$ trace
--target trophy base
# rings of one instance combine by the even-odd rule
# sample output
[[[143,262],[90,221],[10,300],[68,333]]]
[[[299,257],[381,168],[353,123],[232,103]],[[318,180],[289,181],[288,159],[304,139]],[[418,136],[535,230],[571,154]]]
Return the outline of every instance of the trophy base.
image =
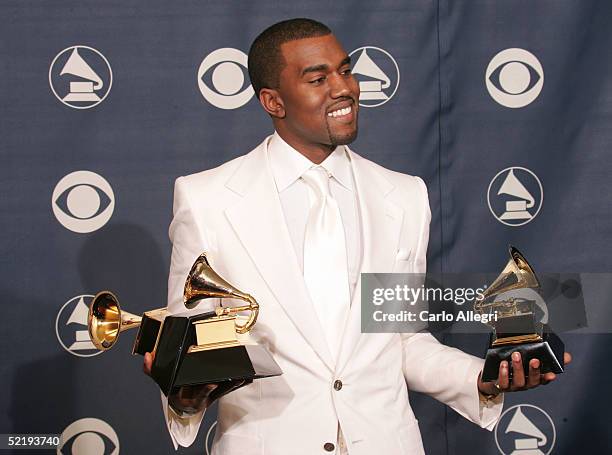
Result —
[[[263,346],[255,344],[244,344],[236,346],[192,352],[185,354],[173,384],[174,388],[190,385],[195,385],[209,383],[221,383],[231,381],[250,380],[280,375],[281,370],[268,352]]]
[[[193,322],[205,320],[215,316],[214,312],[201,314],[184,316],[174,315],[165,317],[157,343],[151,375],[166,396],[182,386],[186,386],[213,383],[220,385],[220,390],[224,390],[232,384],[244,381],[248,383],[255,379],[281,375],[282,371],[269,352],[262,345],[241,343],[237,345],[203,349],[191,349],[198,344]]]
[[[134,342],[132,353],[143,355],[147,352],[155,353],[155,349],[157,344],[157,339],[167,313],[166,309],[159,309],[143,313],[139,329],[139,330]]]
[[[484,366],[481,379],[484,382],[495,381],[498,377],[500,363],[505,360],[508,361],[510,378],[512,375],[512,363],[511,356],[513,352],[520,352],[524,371],[527,376],[530,360],[536,358],[540,361],[540,370],[542,374],[550,372],[561,373],[564,371],[564,345],[561,339],[555,333],[550,332],[543,335],[543,341],[529,343],[511,344],[489,348],[486,354]]]

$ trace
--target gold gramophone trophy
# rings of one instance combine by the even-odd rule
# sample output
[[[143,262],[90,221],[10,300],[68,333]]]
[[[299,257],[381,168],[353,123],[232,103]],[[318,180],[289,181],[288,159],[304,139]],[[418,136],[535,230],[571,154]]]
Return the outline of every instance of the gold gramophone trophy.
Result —
[[[220,384],[220,390],[235,380],[250,382],[254,379],[280,375],[282,371],[265,348],[244,338],[258,319],[259,305],[253,297],[235,288],[218,275],[211,267],[204,252],[198,258],[193,265],[185,283],[183,299],[187,309],[193,309],[200,300],[208,298],[233,298],[247,301],[247,305],[232,307],[217,306],[213,311],[197,314],[191,312],[170,315],[165,308],[148,311],[141,317],[122,311],[114,294],[106,290],[97,294],[90,305],[88,319],[88,330],[93,343],[99,350],[108,350],[114,345],[122,331],[139,327],[132,351],[134,355],[150,352],[155,355],[151,375],[166,395],[183,386],[213,383]],[[244,311],[251,312],[245,323],[241,323],[237,316]]]
[[[476,313],[487,315],[488,323],[493,329],[490,346],[486,354],[482,377],[485,382],[497,380],[500,363],[505,360],[509,363],[511,375],[511,354],[516,351],[520,352],[524,371],[528,371],[529,361],[534,358],[540,359],[540,373],[552,372],[561,374],[564,370],[564,345],[560,338],[550,331],[536,316],[536,301],[517,296],[512,296],[512,291],[527,289],[539,290],[540,286],[537,276],[522,254],[515,247],[509,246],[510,259],[496,280],[475,300],[474,309]]]

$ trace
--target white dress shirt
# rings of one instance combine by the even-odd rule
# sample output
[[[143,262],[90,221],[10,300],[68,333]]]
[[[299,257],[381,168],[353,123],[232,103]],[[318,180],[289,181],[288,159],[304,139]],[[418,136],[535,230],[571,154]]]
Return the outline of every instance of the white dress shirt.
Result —
[[[309,169],[314,166],[312,162],[284,141],[276,132],[271,138],[268,149],[270,165],[295,253],[300,269],[303,273],[303,256],[304,240],[310,205],[307,185],[300,177]],[[359,277],[362,253],[361,225],[359,216],[357,195],[355,190],[356,186],[352,170],[349,156],[344,146],[338,146],[320,165],[331,174],[330,185],[330,192],[338,204],[345,232],[349,285],[350,292],[352,296]]]

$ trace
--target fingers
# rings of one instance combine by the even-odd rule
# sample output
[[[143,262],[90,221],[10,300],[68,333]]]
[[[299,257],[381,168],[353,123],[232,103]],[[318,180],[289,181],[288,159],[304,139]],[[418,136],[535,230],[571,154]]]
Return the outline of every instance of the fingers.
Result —
[[[144,354],[143,371],[143,372],[149,376],[151,376],[152,365],[154,359],[154,355],[148,352]]]
[[[500,392],[526,390],[550,383],[556,379],[556,374],[552,372],[541,374],[542,363],[539,359],[534,358],[529,361],[529,368],[526,376],[523,366],[521,355],[519,352],[513,352],[511,356],[512,379],[510,379],[508,360],[500,362],[499,372],[497,384]],[[564,360],[565,364],[570,363],[572,359],[570,354],[566,352],[564,355]]]
[[[521,389],[525,387],[525,375],[522,363],[521,356],[519,352],[513,352],[511,358],[512,356],[512,369],[513,373],[512,382],[512,389]]]
[[[200,397],[203,399],[207,398],[209,396],[217,389],[219,385],[214,383],[210,383],[212,384],[206,384],[202,390],[201,393]]]
[[[540,365],[540,361],[537,359],[531,359],[529,363],[529,371],[528,375],[527,388],[532,388],[538,386],[541,382]]]
[[[212,383],[211,384],[207,384],[205,385],[205,389],[206,393],[210,393],[215,390],[218,386],[218,384]]]
[[[499,369],[498,382],[497,384],[500,390],[504,391],[508,390],[510,385],[508,361],[501,361]]]

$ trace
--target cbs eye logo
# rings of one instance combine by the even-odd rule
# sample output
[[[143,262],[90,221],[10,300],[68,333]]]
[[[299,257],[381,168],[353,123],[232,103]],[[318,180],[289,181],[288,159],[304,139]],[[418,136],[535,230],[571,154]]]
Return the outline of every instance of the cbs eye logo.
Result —
[[[66,228],[76,233],[87,233],[95,231],[105,225],[111,217],[114,209],[115,201],[113,190],[107,181],[98,174],[88,171],[77,171],[64,176],[57,184],[52,195],[52,206],[53,212],[58,221]]]
[[[488,92],[494,100],[505,107],[514,108],[521,108],[533,102],[541,92],[544,80],[544,74],[542,66],[537,58],[526,50],[518,48],[511,48],[502,51],[493,57],[486,70],[485,81]]]
[[[254,96],[254,90],[247,78],[245,78],[248,58],[246,54],[239,50],[232,48],[221,48],[212,52],[204,58],[199,67],[197,77],[198,86],[202,95],[208,102],[221,109],[236,109],[246,104]]]
[[[61,435],[56,454],[61,455],[77,455],[81,454],[102,455],[119,455],[119,442],[117,434],[111,426],[104,421],[94,418],[84,418],[74,422],[64,429]]]

